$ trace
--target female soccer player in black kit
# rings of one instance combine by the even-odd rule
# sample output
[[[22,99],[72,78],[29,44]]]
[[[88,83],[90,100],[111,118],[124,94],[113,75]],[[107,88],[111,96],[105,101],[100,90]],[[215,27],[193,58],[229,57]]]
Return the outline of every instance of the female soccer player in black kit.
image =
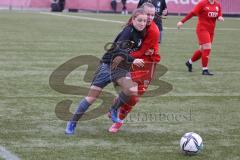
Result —
[[[154,20],[154,21],[158,27],[160,32],[159,43],[161,43],[163,37],[163,33],[162,18],[161,16],[164,15],[162,16],[167,16],[168,12],[166,2],[165,0],[140,0],[137,7],[138,7],[138,8],[142,6],[143,3],[147,2],[151,3],[155,6],[156,12],[155,12],[156,14]]]
[[[118,35],[114,41],[112,46],[103,56],[100,64],[96,72],[91,85],[87,96],[81,100],[73,115],[67,124],[66,128],[65,133],[70,135],[74,133],[77,123],[77,122],[85,112],[86,112],[90,105],[94,103],[94,102],[100,94],[103,88],[112,82],[116,83],[120,86],[122,91],[119,93],[119,97],[117,101],[113,105],[111,108],[112,120],[114,122],[118,122],[117,112],[117,108],[123,104],[128,101],[131,96],[137,94],[137,86],[128,75],[132,64],[142,67],[144,63],[142,59],[135,59],[129,55],[130,51],[136,50],[140,48],[145,31],[147,20],[147,16],[143,9],[136,9],[133,13],[129,23]]]

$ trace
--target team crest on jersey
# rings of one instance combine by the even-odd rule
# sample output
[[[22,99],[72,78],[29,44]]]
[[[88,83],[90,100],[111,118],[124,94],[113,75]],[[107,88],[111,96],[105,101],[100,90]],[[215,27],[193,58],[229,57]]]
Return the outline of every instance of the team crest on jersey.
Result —
[[[219,8],[220,7],[216,6],[216,10],[218,13],[219,9]]]

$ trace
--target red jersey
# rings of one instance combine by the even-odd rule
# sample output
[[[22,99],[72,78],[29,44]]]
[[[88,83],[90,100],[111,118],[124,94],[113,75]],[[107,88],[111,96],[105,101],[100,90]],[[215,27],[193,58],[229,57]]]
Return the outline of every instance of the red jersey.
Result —
[[[159,51],[159,47],[158,43],[159,37],[160,35],[159,30],[155,22],[153,22],[148,26],[147,26],[146,30],[146,34],[143,40],[143,42],[139,50],[132,52],[130,55],[135,58],[139,58],[144,59],[144,61],[152,62],[156,62],[156,63],[160,61],[160,56],[158,52]],[[151,55],[145,55],[145,54],[149,49],[153,49],[154,51],[155,52]]]
[[[211,33],[213,33],[215,28],[216,20],[218,17],[222,16],[221,6],[219,2],[216,0],[214,0],[214,3],[212,4],[208,1],[210,0],[201,0],[187,16],[183,19],[180,21],[183,23],[190,19],[193,16],[198,16],[197,31],[206,30],[210,32]]]
[[[152,22],[146,29],[146,34],[143,40],[143,42],[139,50],[132,52],[133,53],[129,54],[135,58],[139,58],[144,60],[144,67],[138,67],[134,65],[132,67],[131,76],[133,80],[139,84],[146,85],[146,89],[148,84],[149,84],[153,77],[156,66],[156,62],[157,64],[160,60],[160,56],[158,52],[159,50],[159,46],[158,42],[160,34],[159,30],[155,22]],[[155,52],[151,55],[145,55],[145,51],[146,53],[149,49],[153,49],[154,51]],[[144,83],[147,82],[146,84]]]

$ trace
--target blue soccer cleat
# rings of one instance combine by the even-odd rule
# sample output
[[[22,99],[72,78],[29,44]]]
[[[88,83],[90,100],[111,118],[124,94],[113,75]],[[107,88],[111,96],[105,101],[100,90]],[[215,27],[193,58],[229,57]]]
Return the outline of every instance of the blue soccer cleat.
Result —
[[[72,121],[68,121],[65,131],[65,134],[69,135],[73,135],[76,127],[76,122]]]
[[[113,107],[110,111],[111,119],[113,123],[118,123],[122,121],[118,118],[118,110],[117,109],[113,109]]]

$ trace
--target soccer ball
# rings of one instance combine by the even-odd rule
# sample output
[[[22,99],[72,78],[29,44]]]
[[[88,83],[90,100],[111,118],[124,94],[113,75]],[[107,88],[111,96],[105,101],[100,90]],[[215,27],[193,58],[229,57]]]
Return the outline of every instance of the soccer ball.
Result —
[[[197,133],[191,132],[187,132],[189,133],[185,133],[182,137],[180,141],[180,148],[182,152],[183,153],[187,155],[195,155],[199,153],[200,153],[203,148],[203,144],[202,139]]]

